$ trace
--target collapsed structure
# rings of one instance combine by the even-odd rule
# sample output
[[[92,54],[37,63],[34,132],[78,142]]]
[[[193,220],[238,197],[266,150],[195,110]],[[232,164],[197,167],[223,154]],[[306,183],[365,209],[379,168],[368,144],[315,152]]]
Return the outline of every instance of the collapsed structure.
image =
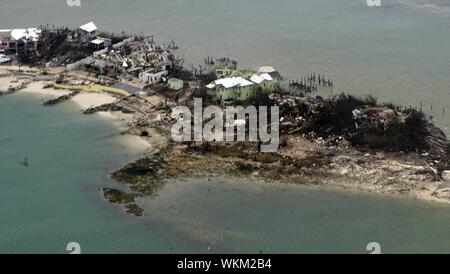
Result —
[[[95,69],[101,74],[113,78],[124,78],[131,81],[135,80],[145,84],[154,84],[162,81],[166,82],[169,71],[173,67],[172,59],[173,55],[162,47],[155,44],[152,40],[147,38],[141,39],[133,36],[112,45],[112,39],[108,38],[91,36],[88,31],[84,33],[93,39],[85,41],[93,45],[96,50],[92,55],[84,59],[68,65],[67,70],[73,70],[83,66],[89,66]],[[93,26],[88,30],[94,30]],[[80,38],[83,42],[85,38]]]

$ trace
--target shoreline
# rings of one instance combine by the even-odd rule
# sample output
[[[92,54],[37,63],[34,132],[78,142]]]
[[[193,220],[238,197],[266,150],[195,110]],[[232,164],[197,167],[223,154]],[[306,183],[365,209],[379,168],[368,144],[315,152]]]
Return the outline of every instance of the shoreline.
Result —
[[[114,192],[115,197],[109,196],[109,201],[121,203],[121,196],[134,203],[125,203],[128,212],[139,216],[143,214],[134,202],[134,198],[153,194],[163,185],[171,179],[179,177],[214,176],[224,176],[231,179],[244,178],[249,178],[258,182],[268,182],[276,184],[286,184],[312,186],[322,188],[339,189],[350,191],[372,193],[405,197],[427,201],[450,204],[450,182],[433,181],[428,170],[423,166],[414,166],[414,160],[408,163],[407,155],[394,156],[386,153],[380,159],[376,153],[361,153],[356,149],[342,150],[343,154],[329,159],[335,166],[323,165],[319,159],[313,159],[313,166],[299,166],[300,172],[287,168],[282,164],[277,165],[277,160],[251,160],[234,155],[222,155],[219,149],[203,155],[201,149],[193,150],[185,145],[179,144],[174,146],[170,145],[167,129],[169,116],[164,107],[164,101],[161,96],[148,96],[145,100],[146,104],[152,105],[150,112],[153,116],[145,118],[155,121],[160,121],[162,116],[166,118],[166,126],[137,126],[136,121],[140,119],[138,114],[128,114],[116,111],[100,111],[95,113],[114,122],[118,122],[117,126],[125,131],[120,135],[126,136],[125,141],[126,146],[142,149],[142,158],[112,173],[112,179],[125,184],[132,191],[128,192]],[[156,175],[150,172],[144,180],[147,184],[138,185],[127,182],[128,178],[117,178],[117,174],[143,159],[151,159],[155,155],[159,155],[163,150],[161,158],[166,164],[158,166],[157,170],[161,169],[168,174],[155,181],[147,178]],[[315,157],[311,151],[319,150],[320,146],[302,138],[292,137],[287,149],[280,149],[280,157],[290,157],[294,160],[305,161],[310,156]],[[68,100],[74,103],[82,110],[107,104],[118,104],[118,99],[111,94],[92,92],[82,92]],[[56,97],[71,94],[69,90],[60,90],[43,87],[54,81],[34,80],[19,92]],[[10,75],[6,77],[0,77],[0,91],[9,85],[8,83],[22,77]],[[135,98],[128,102],[119,102],[124,105],[133,106],[139,105],[139,98]],[[38,69],[21,68],[33,75],[39,73]],[[11,67],[0,66],[0,74],[4,75]],[[371,177],[371,182],[360,181],[363,176]],[[283,179],[277,173],[287,172]],[[367,160],[367,166],[358,162]],[[182,161],[186,167],[178,167]],[[147,132],[148,136],[144,136],[142,132]],[[108,199],[108,194],[104,192],[104,196]],[[404,178],[408,183],[401,183]],[[133,182],[133,174],[129,174]],[[165,152],[168,147],[171,152]],[[155,190],[151,184],[156,184]],[[314,161],[318,161],[316,167]],[[18,70],[13,66],[13,70]]]
[[[96,107],[104,104],[113,103],[118,99],[111,95],[104,93],[82,93],[70,99],[70,103],[77,105],[81,111],[91,107]],[[44,88],[44,86],[51,82],[43,81],[34,81],[25,88],[18,92],[20,93],[34,95],[40,95],[48,97],[57,97],[70,94],[70,92],[66,90],[59,90],[51,88]],[[124,145],[132,148],[141,150],[144,155],[154,148],[145,138],[139,136],[128,134],[122,134]],[[126,130],[127,126],[127,121],[130,117],[126,114],[115,112],[97,112],[96,114],[101,117],[109,120],[117,124],[117,128],[120,130]],[[12,76],[10,77],[0,77],[0,90],[8,87],[9,83],[17,78]],[[1,66],[0,71],[1,73]]]

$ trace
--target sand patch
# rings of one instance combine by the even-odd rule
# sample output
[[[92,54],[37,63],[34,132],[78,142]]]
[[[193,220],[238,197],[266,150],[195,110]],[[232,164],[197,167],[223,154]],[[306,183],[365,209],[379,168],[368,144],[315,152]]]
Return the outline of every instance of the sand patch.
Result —
[[[83,109],[87,109],[91,107],[96,107],[101,105],[106,104],[112,103],[116,101],[116,98],[111,95],[104,93],[82,93],[72,98],[73,103],[74,102]]]
[[[17,80],[16,79],[16,77],[10,76],[12,77],[1,77],[0,80],[0,91],[7,91],[10,85],[11,81]]]
[[[47,95],[57,97],[69,94],[70,92],[66,90],[56,90],[52,88],[44,88],[45,85],[53,82],[44,82],[38,81],[40,82],[33,82],[29,84],[26,88],[20,91],[21,92],[25,92],[37,94]]]

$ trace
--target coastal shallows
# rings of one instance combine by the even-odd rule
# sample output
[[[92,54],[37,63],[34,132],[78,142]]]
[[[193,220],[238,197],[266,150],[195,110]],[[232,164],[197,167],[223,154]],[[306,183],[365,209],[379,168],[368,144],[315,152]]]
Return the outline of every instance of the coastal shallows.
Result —
[[[239,100],[245,105],[280,106],[282,148],[274,153],[264,153],[260,150],[264,143],[254,143],[247,140],[233,143],[219,142],[210,143],[203,140],[174,143],[170,136],[171,129],[176,121],[172,114],[173,106],[180,105],[188,109],[193,108],[194,98],[201,97],[206,106],[225,102],[209,92],[207,85],[213,77],[220,77],[225,71],[213,63],[208,74],[203,70],[191,72],[183,67],[180,59],[173,53],[156,44],[153,38],[138,36],[127,38],[111,34],[109,39],[116,40],[117,48],[111,49],[107,47],[99,53],[83,44],[74,43],[67,52],[62,49],[57,41],[81,30],[64,29],[44,30],[43,39],[51,39],[50,47],[55,51],[46,51],[47,55],[34,56],[28,52],[21,53],[17,61],[42,64],[51,59],[64,59],[65,54],[82,48],[80,58],[90,58],[69,72],[60,67],[26,72],[28,81],[53,81],[53,88],[61,87],[83,92],[106,92],[115,97],[114,101],[96,107],[90,106],[83,113],[90,113],[105,110],[113,110],[122,112],[121,116],[130,128],[126,132],[143,137],[153,145],[154,149],[151,154],[113,173],[113,177],[129,186],[129,192],[104,189],[104,195],[113,202],[123,203],[128,211],[140,216],[142,212],[134,198],[154,195],[168,180],[182,176],[198,176],[202,174],[213,174],[221,176],[254,177],[264,180],[302,184],[336,185],[392,193],[406,193],[410,196],[448,202],[448,188],[444,180],[448,164],[448,144],[445,134],[431,123],[423,113],[412,108],[404,108],[391,104],[378,104],[373,96],[363,99],[343,94],[328,99],[302,94],[292,94],[280,86],[269,91],[259,88],[253,90],[245,100]],[[117,60],[124,56],[115,54],[118,49],[140,64],[164,71],[164,76],[177,77],[186,82],[195,82],[174,91],[164,81],[163,74],[150,76],[148,71],[144,80],[141,75],[143,69],[135,70],[135,65],[122,64],[122,68],[118,68]],[[225,73],[240,74],[241,79],[249,75],[256,79],[254,72],[237,70],[236,63],[227,59],[217,63],[229,66]],[[120,93],[112,86],[115,81],[141,89],[137,94]],[[19,69],[10,73],[22,77],[24,73]],[[156,58],[145,59],[142,55],[150,55]],[[184,163],[182,167],[174,163]]]

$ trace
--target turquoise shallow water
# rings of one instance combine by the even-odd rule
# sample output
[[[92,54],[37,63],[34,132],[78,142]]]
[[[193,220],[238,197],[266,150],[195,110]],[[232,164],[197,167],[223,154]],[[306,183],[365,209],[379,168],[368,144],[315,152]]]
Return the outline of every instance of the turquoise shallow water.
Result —
[[[27,253],[41,252],[64,253],[68,242],[79,242],[85,252],[125,252],[129,251],[142,252],[169,252],[171,246],[181,250],[196,250],[195,244],[184,245],[184,241],[162,226],[148,228],[151,224],[130,217],[101,199],[98,189],[103,186],[116,186],[107,176],[111,170],[136,157],[142,152],[126,147],[122,137],[113,137],[119,133],[118,127],[108,120],[99,116],[82,116],[75,105],[65,104],[50,108],[44,108],[41,103],[43,97],[19,95],[1,97],[0,104],[0,252]],[[19,164],[28,156],[29,168]]]
[[[19,94],[0,98],[0,253],[66,253],[65,248],[68,242],[79,242],[84,253],[239,253],[244,252],[263,253],[318,253],[341,252],[366,253],[365,246],[370,242],[380,242],[383,252],[450,252],[450,206],[405,199],[290,185],[259,184],[243,181],[236,182],[219,179],[184,180],[167,184],[155,199],[137,201],[146,210],[144,218],[136,218],[123,213],[120,207],[104,202],[97,190],[103,186],[121,187],[109,179],[107,174],[127,161],[137,157],[142,151],[127,146],[122,137],[116,137],[120,130],[114,122],[101,116],[85,116],[79,113],[79,107],[69,102],[48,108],[41,106],[44,97]],[[26,156],[30,160],[28,169],[20,164]]]
[[[145,208],[159,208],[158,212],[152,214],[153,218],[164,220],[193,238],[205,242],[210,247],[212,252],[220,252],[227,251],[277,253],[281,252],[296,253],[364,253],[368,242],[380,242],[383,252],[392,253],[450,252],[450,240],[447,235],[450,230],[450,207],[445,205],[432,204],[414,200],[387,197],[291,185],[277,185],[246,182],[234,182],[222,179],[187,181],[167,186],[156,200],[140,203]]]

